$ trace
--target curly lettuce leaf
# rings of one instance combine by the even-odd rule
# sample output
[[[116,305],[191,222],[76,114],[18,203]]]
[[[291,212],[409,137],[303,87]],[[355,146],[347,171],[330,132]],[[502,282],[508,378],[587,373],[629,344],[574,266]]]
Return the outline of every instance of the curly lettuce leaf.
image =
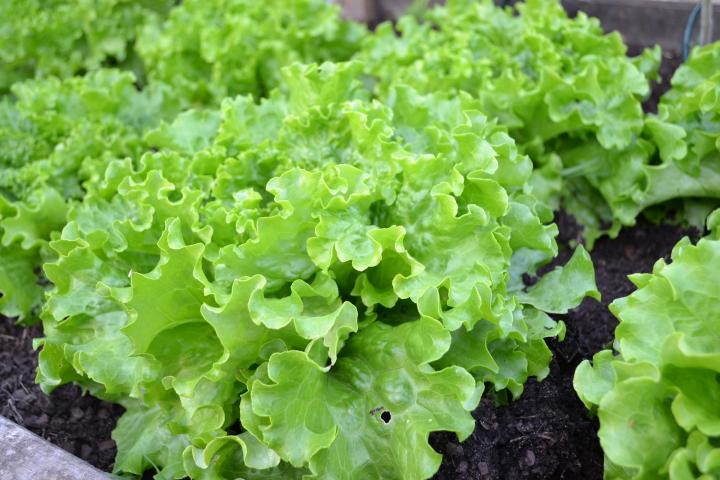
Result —
[[[601,296],[595,284],[595,274],[593,265],[589,255],[582,246],[578,246],[567,264],[544,275],[537,284],[532,287],[525,293],[519,296],[522,303],[528,304],[538,309],[549,313],[564,314],[579,304],[587,296],[601,301]]]
[[[592,365],[587,361],[581,363],[575,374],[574,385],[580,397],[587,406],[597,410],[601,425],[599,435],[608,465],[612,466],[610,478],[687,478],[688,472],[698,471],[709,476],[717,473],[717,463],[706,459],[712,449],[707,442],[711,443],[720,436],[720,384],[717,379],[720,371],[720,352],[717,339],[719,311],[716,271],[720,266],[720,242],[708,236],[694,245],[685,237],[673,249],[671,264],[659,259],[651,274],[635,274],[630,278],[638,288],[635,292],[612,303],[610,308],[620,321],[616,331],[615,352],[603,351],[594,356]],[[704,452],[698,456],[699,444],[704,444]],[[712,216],[708,223],[714,228]]]
[[[45,0],[31,0],[15,4],[5,3],[0,6],[0,13],[6,21],[0,35],[0,43],[13,47],[3,49],[0,53],[2,64],[0,71],[0,94],[4,93],[13,83],[29,78],[50,77],[68,77],[86,71],[93,71],[112,62],[132,65],[133,47],[138,27],[152,20],[164,17],[174,3],[167,0],[149,2],[145,1],[132,2],[116,0],[58,2]]]
[[[518,395],[529,376],[546,377],[551,355],[545,339],[564,336],[564,323],[552,320],[544,310],[568,309],[595,290],[587,256],[577,254],[558,278],[572,280],[578,292],[558,307],[539,300],[525,303],[508,270],[524,270],[516,258],[533,271],[557,254],[551,211],[525,187],[533,167],[504,129],[480,113],[476,101],[397,87],[398,101],[389,106],[370,100],[357,63],[292,66],[282,71],[286,89],[257,104],[248,96],[226,101],[217,110],[196,108],[170,120],[145,123],[137,138],[151,151],[83,166],[89,174],[81,201],[73,202],[61,233],[50,233],[52,259],[44,265],[52,286],[41,314],[44,325],[38,380],[47,391],[66,382],[76,382],[96,395],[128,406],[129,419],[118,426],[118,474],[135,474],[154,465],[158,478],[189,476],[199,478],[297,478],[306,475],[359,478],[369,475],[395,478],[432,476],[440,457],[426,444],[429,432],[448,429],[465,438],[475,425],[470,415],[487,383]],[[408,108],[412,101],[424,105],[427,122],[414,122]],[[16,211],[3,205],[3,218]]]
[[[449,346],[449,336],[436,321],[422,320],[393,327],[375,322],[349,341],[336,365],[326,371],[301,352],[277,353],[270,358],[268,368],[269,383],[257,381],[252,384],[249,400],[254,414],[268,418],[268,423],[260,429],[263,439],[285,459],[298,466],[308,462],[313,473],[320,477],[328,475],[339,478],[364,478],[368,476],[385,478],[428,477],[439,467],[440,456],[427,445],[428,433],[437,430],[453,430],[462,440],[472,432],[474,422],[468,412],[478,403],[474,380],[462,369],[455,367],[434,371],[425,365],[441,356]],[[299,384],[295,378],[304,378]]]
[[[346,61],[359,47],[359,43],[366,33],[365,26],[339,19],[339,8],[322,0],[295,0],[291,2],[259,3],[246,0],[217,0],[209,1],[189,0],[172,9],[166,21],[145,22],[135,46],[144,64],[150,82],[162,82],[173,85],[187,104],[198,103],[218,105],[223,98],[240,94],[250,94],[257,98],[265,97],[280,84],[280,68],[295,62]]]

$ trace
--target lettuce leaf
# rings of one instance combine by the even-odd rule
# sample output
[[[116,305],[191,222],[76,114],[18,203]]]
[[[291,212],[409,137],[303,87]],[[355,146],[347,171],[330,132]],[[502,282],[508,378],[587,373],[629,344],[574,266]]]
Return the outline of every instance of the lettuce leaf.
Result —
[[[712,445],[720,435],[720,385],[717,380],[720,369],[720,354],[717,339],[719,313],[716,271],[720,264],[720,242],[710,236],[693,245],[686,237],[673,248],[671,264],[659,259],[651,274],[637,274],[630,277],[638,288],[633,294],[613,302],[610,308],[621,322],[616,330],[615,353],[608,350],[595,354],[592,364],[586,360],[578,366],[573,384],[584,403],[597,411],[600,421],[599,437],[606,457],[606,464],[611,466],[609,478],[694,478],[697,472],[710,478],[718,473],[719,464],[708,456],[718,456]],[[708,226],[716,230],[716,225],[710,219]]]

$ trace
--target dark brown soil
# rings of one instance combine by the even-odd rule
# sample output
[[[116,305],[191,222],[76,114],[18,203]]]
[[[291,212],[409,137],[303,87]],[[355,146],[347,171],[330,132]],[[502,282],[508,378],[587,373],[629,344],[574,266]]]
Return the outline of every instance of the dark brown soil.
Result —
[[[627,295],[635,289],[626,277],[633,272],[648,272],[659,257],[668,258],[674,244],[688,232],[673,226],[656,226],[640,220],[638,227],[624,230],[616,240],[604,238],[598,241],[591,254],[595,264],[597,285],[603,296],[602,302],[586,299],[580,306],[565,316],[558,316],[567,323],[567,334],[564,342],[550,342],[554,355],[549,377],[542,382],[529,380],[520,399],[505,406],[496,405],[491,399],[485,398],[473,414],[477,421],[475,433],[460,445],[454,435],[445,433],[431,435],[431,445],[445,455],[441,468],[434,480],[462,480],[569,479],[599,480],[603,478],[603,455],[596,435],[598,424],[589,414],[577,397],[572,386],[573,371],[583,359],[591,358],[594,353],[610,345],[617,322],[606,307],[615,299]],[[578,239],[580,231],[574,219],[561,213],[556,219],[561,233],[559,240],[563,247],[557,263],[563,264],[570,256],[569,241]]]
[[[660,80],[652,83],[652,89],[650,95],[643,104],[643,110],[647,113],[657,113],[659,100],[662,95],[670,89],[672,76],[677,69],[682,63],[682,56],[679,51],[663,50],[661,59],[661,63],[658,72]],[[645,47],[641,46],[628,46],[628,56],[635,56],[641,54]]]
[[[118,418],[123,412],[122,407],[104,402],[83,393],[78,387],[68,385],[59,388],[47,397],[34,382],[38,356],[32,349],[32,339],[41,335],[42,329],[38,326],[28,328],[15,325],[12,320],[0,316],[0,415],[10,419],[66,450],[84,459],[99,468],[110,472],[112,468],[116,451],[115,444],[109,436]]]

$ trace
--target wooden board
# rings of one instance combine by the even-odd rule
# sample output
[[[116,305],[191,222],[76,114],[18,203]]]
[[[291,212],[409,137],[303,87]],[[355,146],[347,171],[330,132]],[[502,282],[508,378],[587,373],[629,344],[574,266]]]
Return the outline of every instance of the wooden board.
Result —
[[[0,479],[5,480],[110,480],[110,476],[96,469],[82,460],[30,432],[0,415]]]
[[[376,24],[379,14],[377,7],[377,0],[331,0],[332,2],[340,5],[343,9],[344,17],[369,24]]]
[[[578,11],[583,11],[592,16],[599,18],[606,31],[619,31],[628,45],[637,46],[650,46],[658,44],[666,50],[677,52],[681,50],[684,29],[690,13],[697,2],[696,0],[562,0],[563,4],[571,15],[575,15]],[[374,24],[380,21],[396,19],[414,0],[337,0],[346,10],[348,17]],[[720,40],[720,3],[716,0],[714,8],[715,27],[714,38]],[[439,3],[443,0],[431,0],[431,4]]]
[[[666,50],[675,51],[681,51],[683,34],[689,15],[697,2],[693,0],[563,0],[563,4],[571,15],[581,10],[592,16],[599,18],[606,31],[619,31],[628,45],[639,46],[649,46],[657,44]],[[720,39],[720,5],[716,2],[714,6],[714,40]]]

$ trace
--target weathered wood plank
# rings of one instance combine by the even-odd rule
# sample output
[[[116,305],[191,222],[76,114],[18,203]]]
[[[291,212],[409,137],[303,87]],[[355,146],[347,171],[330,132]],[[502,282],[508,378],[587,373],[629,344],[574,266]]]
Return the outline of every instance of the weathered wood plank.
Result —
[[[377,22],[379,13],[377,6],[378,0],[330,0],[334,3],[338,3],[343,9],[343,15],[347,18],[366,23],[373,24]]]
[[[382,20],[395,19],[399,17],[413,2],[413,0],[378,0],[378,10]],[[445,2],[442,0],[429,0],[429,5],[435,5],[443,3]]]
[[[111,477],[71,454],[48,442],[0,415],[0,479],[5,480],[107,480]]]
[[[680,51],[682,47],[683,32],[692,9],[697,2],[693,0],[564,0],[563,3],[570,14],[574,14],[580,10],[598,18],[606,31],[619,31],[627,44],[638,46],[660,45],[663,49],[673,51]],[[720,4],[715,4],[713,10],[716,25],[720,24]],[[714,35],[715,40],[720,39],[720,32],[716,27]]]
[[[606,31],[619,31],[627,44],[635,46],[648,46],[659,44],[663,49],[678,52],[682,47],[682,36],[689,15],[697,0],[562,0],[563,4],[571,15],[581,11],[598,18]],[[396,19],[414,0],[377,0],[377,6],[375,10],[380,20]],[[720,39],[720,3],[715,2],[714,9],[715,27],[714,40]],[[344,0],[345,4],[368,2],[373,0]],[[430,4],[441,3],[441,0],[431,0]]]

